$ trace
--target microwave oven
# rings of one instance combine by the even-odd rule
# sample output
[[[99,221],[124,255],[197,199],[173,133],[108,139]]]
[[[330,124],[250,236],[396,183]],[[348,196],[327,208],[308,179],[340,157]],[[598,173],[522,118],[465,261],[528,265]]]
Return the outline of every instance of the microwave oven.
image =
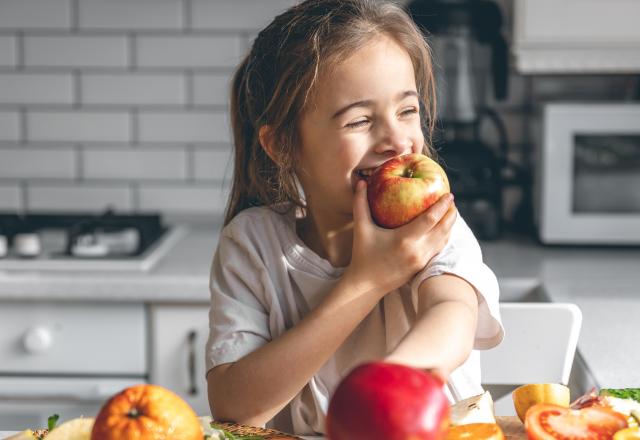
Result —
[[[565,103],[553,102],[544,104],[542,112],[542,135],[536,175],[536,213],[539,236],[542,243],[549,244],[620,245],[640,245],[640,103]]]

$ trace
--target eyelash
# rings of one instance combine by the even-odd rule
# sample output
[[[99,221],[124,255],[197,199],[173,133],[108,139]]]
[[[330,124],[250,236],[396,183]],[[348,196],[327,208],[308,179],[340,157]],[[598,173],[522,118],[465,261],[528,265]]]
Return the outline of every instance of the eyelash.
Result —
[[[369,123],[369,119],[364,119],[355,122],[346,124],[346,127],[353,129],[361,127]],[[418,110],[416,108],[412,107],[405,110],[400,113],[402,117],[403,116],[414,114],[418,113]]]

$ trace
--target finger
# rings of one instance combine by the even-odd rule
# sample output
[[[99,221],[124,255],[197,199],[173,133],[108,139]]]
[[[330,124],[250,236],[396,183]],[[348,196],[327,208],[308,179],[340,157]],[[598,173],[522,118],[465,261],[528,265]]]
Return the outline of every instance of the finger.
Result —
[[[453,195],[449,193],[442,196],[431,206],[424,212],[414,219],[410,224],[416,224],[416,227],[424,231],[425,226],[429,230],[435,227],[447,213],[453,202]]]
[[[458,213],[456,207],[452,204],[445,214],[432,229],[431,231],[436,234],[441,234],[446,236],[448,241],[448,236],[449,236],[457,218]]]
[[[454,225],[457,218],[458,213],[457,209],[453,203],[452,203],[442,218],[439,223],[444,229],[448,230],[452,229],[453,225]]]
[[[359,180],[356,185],[354,197],[353,209],[354,227],[357,225],[367,224],[372,222],[370,210],[368,203],[367,196],[367,183],[363,180]]]

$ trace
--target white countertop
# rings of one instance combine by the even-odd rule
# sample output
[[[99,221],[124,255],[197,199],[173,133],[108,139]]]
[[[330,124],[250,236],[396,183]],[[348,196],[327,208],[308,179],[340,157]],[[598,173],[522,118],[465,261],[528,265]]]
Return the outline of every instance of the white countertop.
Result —
[[[512,279],[527,278],[539,280],[553,302],[566,302],[578,304],[582,312],[583,320],[578,349],[598,384],[602,387],[619,388],[640,386],[640,373],[637,351],[640,328],[640,247],[626,248],[568,247],[542,247],[531,241],[512,240],[482,244],[486,262],[492,267],[499,279]]]

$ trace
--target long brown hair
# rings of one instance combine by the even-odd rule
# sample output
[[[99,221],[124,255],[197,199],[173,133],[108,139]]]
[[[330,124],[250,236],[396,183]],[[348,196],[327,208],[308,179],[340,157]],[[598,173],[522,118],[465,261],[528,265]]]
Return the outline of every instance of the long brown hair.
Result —
[[[249,53],[239,66],[232,80],[230,109],[234,141],[235,157],[232,186],[225,215],[225,226],[239,212],[251,206],[277,206],[304,207],[295,179],[294,166],[299,139],[297,127],[300,116],[314,92],[314,86],[320,73],[334,65],[368,43],[376,35],[384,34],[394,39],[408,52],[413,64],[417,88],[421,103],[421,113],[425,138],[424,153],[433,155],[431,141],[435,120],[435,89],[430,50],[422,34],[412,20],[400,6],[389,1],[371,0],[306,0],[282,13],[258,34]],[[279,149],[274,162],[259,144],[259,128],[268,124]]]

